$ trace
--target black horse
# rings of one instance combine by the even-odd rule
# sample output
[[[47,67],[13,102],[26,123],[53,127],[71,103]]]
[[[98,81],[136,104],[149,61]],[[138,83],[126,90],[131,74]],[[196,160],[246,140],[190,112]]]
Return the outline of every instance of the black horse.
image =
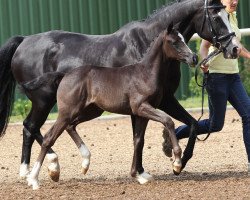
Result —
[[[81,123],[99,116],[105,111],[133,116],[137,122],[134,126],[135,132],[133,136],[134,144],[134,149],[133,160],[131,170],[131,176],[135,178],[142,184],[151,180],[152,176],[144,171],[142,163],[145,130],[149,120],[153,120],[162,123],[169,134],[173,148],[175,159],[173,163],[173,173],[180,174],[182,165],[181,158],[182,151],[178,143],[174,130],[174,123],[169,115],[160,110],[156,109],[161,101],[163,93],[165,75],[171,70],[162,64],[170,59],[178,60],[194,66],[198,60],[197,55],[192,52],[185,43],[183,36],[170,25],[167,31],[162,32],[152,43],[147,52],[140,62],[132,65],[127,65],[119,68],[101,67],[90,65],[82,66],[74,69],[65,75],[60,72],[51,72],[22,85],[26,91],[40,89],[52,83],[59,85],[57,92],[58,114],[58,118],[52,127],[44,137],[40,154],[28,179],[28,183],[32,185],[34,190],[39,187],[38,180],[38,175],[48,149],[53,145],[64,130],[68,130],[72,138],[80,150],[83,158],[82,167],[84,175],[89,168],[90,162],[90,152],[76,131],[76,126]]]
[[[67,73],[70,69],[89,64],[99,66],[120,67],[124,65],[135,63],[141,59],[146,52],[152,40],[161,32],[166,29],[171,21],[177,26],[187,42],[196,31],[201,37],[211,42],[216,46],[222,49],[226,58],[233,58],[237,57],[237,47],[232,41],[233,35],[228,21],[227,14],[219,0],[183,0],[163,7],[150,16],[146,20],[129,23],[114,33],[109,35],[86,35],[61,31],[52,31],[29,36],[17,36],[12,38],[4,45],[0,48],[0,92],[0,135],[2,136],[5,132],[11,110],[13,98],[13,93],[16,82],[21,83],[29,81],[45,73],[56,71]],[[56,86],[53,85],[46,89],[37,90],[33,92],[24,91],[27,96],[32,102],[32,107],[30,112],[24,122],[23,137],[23,143],[20,173],[21,176],[28,174],[32,144],[36,139],[41,146],[43,139],[40,130],[46,119],[51,109],[56,104]],[[167,74],[163,98],[159,108],[178,120],[183,122],[191,127],[191,136],[186,149],[182,160],[184,167],[188,159],[192,158],[192,151],[195,141],[195,135],[197,127],[197,121],[190,115],[185,110],[178,102],[174,96],[180,80],[180,70],[178,61],[171,61],[163,65],[170,65],[172,70]],[[48,157],[51,163],[49,166],[50,171],[58,173],[60,171],[57,156],[51,148],[48,152]],[[134,125],[138,121],[132,116],[133,131],[135,132]]]

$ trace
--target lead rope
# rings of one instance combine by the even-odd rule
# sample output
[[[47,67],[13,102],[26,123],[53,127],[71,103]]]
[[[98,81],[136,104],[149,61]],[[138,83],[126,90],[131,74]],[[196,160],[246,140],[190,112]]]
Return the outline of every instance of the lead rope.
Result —
[[[203,73],[203,77],[202,84],[199,84],[198,81],[198,69],[199,69],[201,65],[205,64],[211,59],[215,56],[222,52],[223,51],[216,49],[218,50],[216,50],[211,53],[204,59],[199,63],[196,65],[195,70],[195,80],[197,85],[202,88],[202,102],[201,115],[198,119],[197,121],[199,122],[202,117],[204,113],[204,101],[205,89],[206,84],[207,86],[207,81],[209,72]],[[203,139],[199,139],[197,135],[197,140],[199,141],[203,141],[207,140],[210,135],[210,132],[208,132],[207,136]]]

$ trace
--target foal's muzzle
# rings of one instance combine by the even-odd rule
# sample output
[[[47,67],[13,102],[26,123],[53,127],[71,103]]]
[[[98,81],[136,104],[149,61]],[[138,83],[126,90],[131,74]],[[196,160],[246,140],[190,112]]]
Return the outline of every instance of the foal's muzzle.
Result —
[[[193,56],[193,65],[197,65],[198,63],[198,57],[195,53]]]

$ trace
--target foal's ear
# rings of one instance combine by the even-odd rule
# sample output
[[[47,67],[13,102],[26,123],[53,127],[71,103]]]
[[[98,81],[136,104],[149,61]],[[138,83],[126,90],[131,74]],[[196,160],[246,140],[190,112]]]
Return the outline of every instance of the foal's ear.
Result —
[[[167,32],[168,34],[172,32],[173,28],[173,22],[171,22],[168,27],[167,30]]]

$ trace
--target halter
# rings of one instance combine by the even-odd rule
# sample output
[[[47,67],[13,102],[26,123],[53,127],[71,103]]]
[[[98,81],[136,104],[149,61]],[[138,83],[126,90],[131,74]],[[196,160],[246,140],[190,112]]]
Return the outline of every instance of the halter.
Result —
[[[205,21],[209,22],[208,23],[209,29],[212,34],[212,42],[213,46],[214,46],[221,50],[222,49],[227,47],[231,41],[233,37],[234,35],[235,37],[235,32],[230,33],[219,37],[218,36],[213,26],[211,18],[209,13],[209,9],[225,9],[226,6],[220,5],[216,5],[208,6],[208,0],[205,0],[204,10],[205,14],[205,15],[203,19],[202,27],[201,28],[201,33],[204,27]],[[223,47],[221,43],[224,40],[228,38],[230,38],[230,39],[227,44]]]

